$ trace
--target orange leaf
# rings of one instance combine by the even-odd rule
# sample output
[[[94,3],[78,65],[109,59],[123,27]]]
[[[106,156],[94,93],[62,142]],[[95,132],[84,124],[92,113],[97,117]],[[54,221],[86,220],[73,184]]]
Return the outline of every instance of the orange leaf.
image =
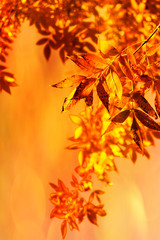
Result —
[[[105,60],[98,56],[94,54],[89,53],[85,53],[85,54],[80,55],[85,59],[87,63],[93,67],[97,68],[98,69],[103,69],[105,68],[107,64],[106,60]]]
[[[153,120],[146,114],[143,112],[139,110],[135,109],[134,111],[136,115],[136,116],[141,123],[147,127],[154,130],[160,131],[160,125]]]
[[[136,60],[134,54],[133,56],[133,52],[132,54],[128,48],[126,52],[127,54],[127,56],[129,60],[132,64],[132,65],[136,65]]]
[[[59,88],[72,87],[78,84],[80,84],[80,82],[85,80],[86,78],[85,76],[79,75],[71,75],[73,76],[69,77],[58,83],[51,86],[54,87]]]
[[[115,122],[122,123],[126,120],[130,113],[130,110],[125,110],[121,112],[115,116],[112,120],[112,122]]]
[[[67,231],[67,220],[64,220],[61,225],[61,230],[62,238],[65,239]]]
[[[131,69],[129,64],[123,56],[120,56],[119,61],[119,65],[122,71],[126,76],[127,77],[132,80],[134,80],[134,74],[132,70],[133,69]]]
[[[64,102],[62,108],[62,112],[67,111],[68,110],[76,104],[79,100],[80,99],[77,99],[73,98],[74,95],[76,91],[76,87],[70,94],[69,96],[64,99]]]
[[[118,50],[113,46],[110,44],[110,41],[102,40],[99,39],[98,42],[98,46],[100,53],[103,58],[109,58],[113,56],[115,56],[119,54]]]
[[[153,44],[155,45],[147,49],[147,55],[150,56],[154,55],[157,51],[160,46],[160,43],[156,44]]]
[[[155,111],[149,103],[140,93],[141,92],[134,92],[132,96],[132,97],[141,109],[148,114],[156,119],[158,118],[156,113]]]

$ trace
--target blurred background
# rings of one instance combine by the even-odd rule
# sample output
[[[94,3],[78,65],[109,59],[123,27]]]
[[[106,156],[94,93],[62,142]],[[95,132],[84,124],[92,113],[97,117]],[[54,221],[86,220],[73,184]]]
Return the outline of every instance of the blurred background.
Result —
[[[61,61],[57,52],[52,53],[51,58],[48,63],[44,58],[42,48],[34,44],[39,39],[39,35],[34,27],[30,27],[28,22],[24,22],[21,33],[20,33],[12,47],[8,60],[9,71],[14,73],[18,83],[18,87],[11,89],[12,95],[2,92],[0,95],[0,112],[1,116],[0,121],[0,239],[7,240],[57,240],[61,239],[60,226],[61,221],[54,219],[50,220],[49,216],[52,209],[52,205],[49,200],[49,195],[52,190],[48,182],[57,182],[57,178],[61,179],[69,186],[71,176],[78,161],[77,156],[78,152],[64,149],[71,143],[66,139],[73,135],[76,126],[70,121],[69,114],[78,114],[84,107],[83,102],[79,104],[69,112],[61,114],[61,107],[65,97],[70,91],[70,89],[55,89],[49,86],[76,72],[74,65],[70,60],[64,65]],[[80,226],[80,232],[74,230],[71,234],[69,230],[66,239],[75,240],[83,239],[94,240],[117,240],[121,239],[126,240],[160,240],[160,179],[159,174],[160,170],[159,151],[160,142],[156,141],[156,146],[148,148],[152,158],[148,160],[141,155],[135,165],[128,159],[115,159],[120,173],[111,173],[110,176],[114,186],[108,187],[103,186],[103,190],[107,192],[103,198],[108,215],[109,216],[98,219],[99,227],[94,226],[86,220]]]

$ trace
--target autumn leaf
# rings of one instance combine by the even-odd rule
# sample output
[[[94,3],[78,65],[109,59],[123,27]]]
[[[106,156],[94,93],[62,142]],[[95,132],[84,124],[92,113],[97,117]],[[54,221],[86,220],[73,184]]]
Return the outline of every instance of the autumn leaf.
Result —
[[[146,99],[142,96],[140,92],[134,92],[132,96],[132,100],[133,98],[134,100],[141,109],[148,114],[156,119],[158,118],[156,113],[155,111]]]
[[[73,98],[74,95],[76,91],[76,87],[70,94],[69,96],[64,99],[64,102],[62,108],[62,112],[67,111],[68,110],[76,104],[79,100],[80,99],[77,99]]]
[[[89,95],[85,97],[85,102],[87,106],[92,106],[93,104],[93,91],[91,91]]]
[[[112,120],[112,122],[115,122],[122,123],[126,120],[130,113],[130,110],[125,110],[121,112],[115,116]]]
[[[49,60],[51,53],[50,45],[48,43],[44,48],[44,55],[47,61],[48,60]]]
[[[87,216],[90,222],[96,225],[97,225],[97,216],[95,212],[91,210],[87,210]]]
[[[139,126],[134,115],[133,116],[133,120],[131,128],[131,132],[133,136],[133,139],[140,149],[143,151],[143,142],[142,137]]]
[[[128,49],[126,51],[128,59],[132,65],[136,65],[136,59],[132,52]]]
[[[67,78],[60,82],[56,84],[52,85],[52,87],[61,88],[72,87],[81,83],[81,81],[87,80],[86,79],[86,77],[81,75],[72,75],[72,76]]]
[[[94,54],[89,53],[86,53],[81,55],[82,57],[83,58],[84,58],[89,65],[95,68],[100,69],[104,69],[108,63],[107,62],[107,61],[98,56]]]
[[[113,46],[109,43],[111,43],[110,41],[102,40],[98,39],[98,48],[102,57],[105,58],[107,58],[118,55],[119,53],[117,49]]]
[[[120,56],[119,59],[119,65],[122,71],[126,76],[127,77],[133,81],[134,79],[134,74],[129,64],[123,56]]]
[[[147,55],[150,56],[154,55],[157,51],[160,46],[160,43],[156,44],[155,45],[150,47],[150,48],[147,49]]]
[[[48,38],[43,38],[39,40],[36,42],[36,45],[41,45],[47,42],[48,40]]]
[[[61,231],[62,237],[64,240],[67,232],[67,220],[64,220],[61,225]]]
[[[156,110],[160,118],[160,96],[158,92],[159,91],[156,91],[155,104]]]
[[[105,90],[103,86],[102,81],[99,81],[98,85],[97,86],[97,92],[98,96],[103,104],[107,109],[109,112],[109,95]]]
[[[154,130],[160,131],[160,125],[153,120],[145,113],[139,110],[135,109],[134,111],[136,116],[141,123],[147,127]]]
[[[110,71],[108,71],[108,73],[106,77],[106,82],[109,89],[112,94],[113,92],[117,95],[120,100],[122,96],[122,85],[120,80],[117,74],[110,69]]]

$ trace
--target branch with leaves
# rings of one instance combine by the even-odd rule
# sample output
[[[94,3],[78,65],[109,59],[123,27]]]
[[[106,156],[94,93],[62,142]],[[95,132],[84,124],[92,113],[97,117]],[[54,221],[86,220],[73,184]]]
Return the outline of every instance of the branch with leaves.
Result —
[[[79,149],[79,165],[74,169],[81,179],[88,187],[88,179],[92,179],[93,174],[97,176],[97,179],[109,185],[111,184],[108,175],[110,171],[118,171],[115,162],[116,157],[130,158],[135,163],[137,159],[137,153],[145,155],[148,159],[150,156],[146,148],[148,145],[154,145],[154,138],[160,138],[160,125],[157,121],[160,116],[160,77],[155,70],[159,63],[159,51],[160,43],[152,45],[149,41],[154,34],[159,30],[159,24],[155,31],[137,48],[135,44],[119,51],[116,47],[112,45],[107,41],[99,39],[99,55],[88,53],[76,55],[69,58],[84,71],[85,75],[73,75],[52,86],[56,88],[75,87],[69,96],[65,98],[62,108],[63,112],[68,110],[74,106],[83,98],[86,105],[86,111],[81,113],[80,116],[71,116],[72,121],[78,125],[74,136],[69,139],[74,143],[67,148],[71,150]],[[64,239],[67,229],[67,221],[71,230],[73,229],[70,225],[70,221],[67,216],[74,204],[71,202],[72,207],[66,204],[65,213],[62,218],[64,219],[61,226],[61,231]],[[94,224],[97,224],[95,206],[91,204],[92,208],[91,216],[87,218]],[[150,102],[147,95],[150,91],[154,97],[154,107]],[[85,191],[91,192],[90,196],[94,195],[95,191],[92,183],[90,188],[87,187]],[[99,103],[98,108],[95,108],[93,96],[98,99]],[[72,182],[71,184],[78,189],[80,185],[75,177],[76,184]],[[57,204],[52,213],[51,217],[55,217],[54,212],[57,208]],[[72,196],[74,203],[79,200],[79,194],[76,201]],[[59,198],[59,207],[61,210],[61,201]],[[79,229],[75,220],[75,229]],[[144,49],[144,45],[147,45],[147,49]],[[55,205],[52,199],[51,193],[51,202]],[[93,93],[97,92],[97,97]],[[83,209],[82,205],[79,209]],[[88,214],[87,209],[85,214]]]

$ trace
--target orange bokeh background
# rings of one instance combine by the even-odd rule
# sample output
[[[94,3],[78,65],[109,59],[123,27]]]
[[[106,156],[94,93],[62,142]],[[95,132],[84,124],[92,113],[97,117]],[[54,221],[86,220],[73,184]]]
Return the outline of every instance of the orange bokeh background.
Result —
[[[52,52],[52,56],[49,62],[46,62],[41,47],[34,45],[40,37],[35,28],[29,26],[28,22],[25,22],[20,33],[12,46],[13,50],[10,54],[8,61],[9,71],[14,73],[19,86],[13,89],[11,96],[2,91],[0,98],[1,102],[0,109],[0,152],[1,167],[0,170],[0,239],[9,240],[53,240],[57,240],[61,239],[60,226],[60,221],[54,219],[50,220],[49,217],[52,205],[49,201],[49,195],[52,190],[48,183],[57,181],[57,177],[61,179],[69,186],[71,176],[78,161],[76,151],[65,150],[65,147],[70,144],[67,138],[74,134],[75,126],[69,118],[69,114],[78,114],[84,107],[83,102],[79,104],[68,113],[61,113],[61,108],[64,97],[71,91],[67,89],[59,90],[48,86],[59,81],[72,74],[76,71],[74,64],[69,61],[64,65],[61,62],[57,52]],[[149,161],[144,156],[140,156],[135,166],[130,160],[120,159],[115,159],[120,173],[111,173],[110,177],[113,183],[113,187],[107,187],[100,185],[106,193],[103,199],[109,216],[98,219],[99,227],[93,226],[86,220],[80,226],[80,232],[74,231],[68,233],[66,239],[111,240],[117,240],[121,239],[126,240],[156,240],[160,239],[160,230],[159,226],[160,218],[160,183],[159,170],[160,172],[159,150],[160,142],[156,141],[156,147],[149,148],[152,157]]]

